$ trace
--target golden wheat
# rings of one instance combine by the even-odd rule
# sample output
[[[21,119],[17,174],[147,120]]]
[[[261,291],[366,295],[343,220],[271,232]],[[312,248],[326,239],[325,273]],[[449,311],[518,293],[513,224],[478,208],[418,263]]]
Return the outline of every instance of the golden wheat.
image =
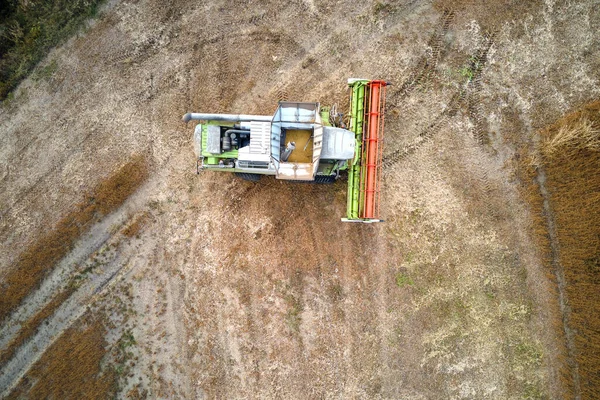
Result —
[[[49,348],[33,366],[26,376],[6,399],[14,399],[28,398],[35,399],[101,399],[112,398],[115,393],[117,377],[113,370],[102,371],[102,362],[107,352],[107,343],[105,339],[106,329],[102,318],[94,318],[91,314],[87,314],[76,322],[75,326],[66,330],[60,338],[53,344]]]
[[[563,268],[566,282],[566,291],[570,312],[570,327],[575,333],[576,360],[579,371],[581,396],[585,399],[600,398],[600,315],[598,311],[600,307],[600,228],[600,100],[588,105],[577,111],[562,118],[556,123],[541,132],[542,138],[540,147],[546,174],[546,186],[550,195],[550,202],[555,222],[559,251],[559,261]],[[564,373],[564,379],[569,384],[570,376]]]
[[[587,116],[582,116],[572,123],[568,123],[559,127],[555,132],[545,137],[541,144],[541,151],[544,157],[548,159],[552,159],[561,156],[573,156],[579,151],[583,150],[594,151],[600,151],[600,130]]]

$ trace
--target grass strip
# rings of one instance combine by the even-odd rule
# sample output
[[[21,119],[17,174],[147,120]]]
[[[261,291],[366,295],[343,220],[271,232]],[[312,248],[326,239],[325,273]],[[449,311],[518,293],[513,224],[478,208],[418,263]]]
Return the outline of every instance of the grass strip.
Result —
[[[76,33],[83,25],[86,20],[97,15],[98,9],[103,0],[56,0],[22,1],[0,0],[0,101],[5,100],[16,87],[35,67],[48,53],[50,49],[58,45]],[[41,71],[43,75],[49,71]]]

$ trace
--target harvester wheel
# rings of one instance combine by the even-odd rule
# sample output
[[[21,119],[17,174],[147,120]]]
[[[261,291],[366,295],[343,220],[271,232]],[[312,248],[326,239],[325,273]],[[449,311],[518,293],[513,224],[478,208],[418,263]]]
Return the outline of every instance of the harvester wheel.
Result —
[[[260,180],[262,176],[261,174],[243,173],[236,172],[235,175],[242,179],[247,181],[256,182],[260,181]]]

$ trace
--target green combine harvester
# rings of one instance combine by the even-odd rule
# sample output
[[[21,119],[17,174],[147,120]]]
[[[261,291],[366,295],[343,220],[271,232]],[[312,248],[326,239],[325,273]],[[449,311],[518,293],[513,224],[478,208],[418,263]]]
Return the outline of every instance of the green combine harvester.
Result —
[[[224,114],[186,113],[183,118],[184,122],[198,120],[194,133],[194,144],[197,157],[197,171],[208,170],[234,173],[245,180],[258,181],[264,175],[273,175],[277,179],[321,183],[332,183],[339,178],[341,171],[348,171],[348,183],[347,215],[341,221],[370,223],[382,221],[379,216],[379,203],[381,172],[386,82],[378,80],[348,79],[351,90],[350,118],[345,125],[340,114],[330,113],[329,109],[321,109],[319,103],[309,103],[281,101],[273,116]]]

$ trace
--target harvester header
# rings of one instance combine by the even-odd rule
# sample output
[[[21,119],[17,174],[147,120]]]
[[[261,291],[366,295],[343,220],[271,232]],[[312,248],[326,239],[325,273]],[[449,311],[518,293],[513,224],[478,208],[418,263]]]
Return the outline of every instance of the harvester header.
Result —
[[[332,183],[341,176],[341,171],[348,171],[348,183],[347,215],[341,221],[366,223],[380,222],[379,212],[385,100],[386,82],[378,80],[348,79],[351,90],[351,97],[348,126],[342,122],[341,114],[331,113],[329,108],[321,109],[319,103],[281,101],[273,116],[252,115],[187,113],[183,118],[186,123],[193,119],[199,121],[194,132],[194,143],[197,159],[197,171],[206,170],[232,172],[246,180],[257,181],[264,175],[272,175],[277,179],[321,183]]]

